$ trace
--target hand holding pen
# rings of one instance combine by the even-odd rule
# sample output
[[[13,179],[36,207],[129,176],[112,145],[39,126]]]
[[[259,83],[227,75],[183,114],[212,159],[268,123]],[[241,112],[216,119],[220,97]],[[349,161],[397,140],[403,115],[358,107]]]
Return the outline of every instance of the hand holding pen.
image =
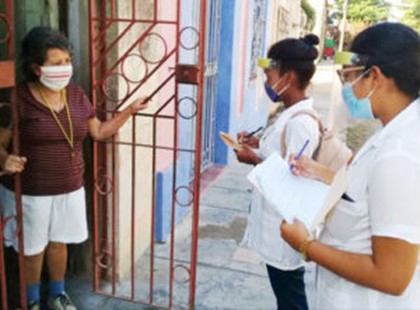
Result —
[[[250,133],[245,136],[245,138],[249,138],[253,136],[257,133],[263,129],[263,126],[260,126],[260,127]]]
[[[307,139],[302,147],[298,153],[293,159],[293,161],[290,165],[290,169],[292,172],[295,166],[295,163],[294,162],[298,161],[302,155],[304,151],[308,145],[310,140],[308,139]]]
[[[290,169],[295,176],[301,176],[317,180],[326,184],[331,184],[335,174],[335,172],[327,167],[319,163],[308,156],[302,155],[307,146],[310,140],[306,140],[303,146],[297,155],[292,153],[289,157],[289,161]]]
[[[238,133],[237,136],[238,142],[241,144],[245,144],[250,146],[254,148],[258,148],[259,144],[259,139],[253,136],[256,134],[262,130],[265,127],[261,126],[259,128],[249,133],[244,131]]]

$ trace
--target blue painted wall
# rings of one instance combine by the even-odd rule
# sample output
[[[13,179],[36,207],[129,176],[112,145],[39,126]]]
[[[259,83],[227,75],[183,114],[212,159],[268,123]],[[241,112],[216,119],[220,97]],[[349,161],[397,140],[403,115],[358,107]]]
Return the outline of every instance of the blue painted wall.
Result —
[[[247,42],[245,76],[239,76],[240,55],[242,55],[239,33],[240,34],[242,5],[245,5],[244,1],[222,0],[222,13],[221,40],[219,54],[219,71],[218,92],[216,111],[216,134],[220,131],[228,132],[236,136],[236,133],[243,130],[251,131],[261,126],[266,126],[269,105],[263,89],[263,77],[260,73],[257,79],[251,81],[248,79],[250,67],[250,60],[252,37],[252,26],[248,28]],[[234,153],[223,144],[220,139],[216,138],[215,149],[215,164],[226,164],[236,159]],[[244,80],[244,100],[242,113],[238,114],[238,83],[240,79]],[[253,1],[250,1],[248,13],[248,25],[252,25],[253,15]]]
[[[171,231],[172,211],[174,172],[173,166],[170,166],[164,171],[157,173],[156,182],[156,204],[155,219],[156,223],[155,230],[155,240],[158,242],[166,242]],[[175,226],[181,221],[190,210],[190,204],[192,197],[191,192],[185,189],[185,186],[188,186],[188,177],[186,173],[190,161],[185,154],[180,156],[177,162],[177,175],[175,188],[179,188],[176,195],[175,208]]]
[[[217,98],[216,109],[215,156],[215,163],[220,164],[227,164],[228,149],[222,141],[218,137],[218,131],[229,132],[230,125],[229,123],[231,112],[231,89],[232,69],[233,47],[233,35],[235,11],[235,0],[222,0],[222,15],[218,65],[218,73]]]
[[[190,210],[191,206],[182,206],[186,202],[191,201],[191,193],[184,189],[190,185],[191,179],[190,174],[194,159],[194,155],[189,152],[178,152],[176,162],[158,173],[156,179],[156,189],[155,238],[157,242],[166,242],[171,231],[172,203],[174,198],[173,188],[183,188],[177,192],[177,199],[181,204],[175,202],[175,225],[181,221]],[[194,124],[197,118],[193,116],[197,108],[192,104],[188,104],[192,101],[187,100],[185,103],[178,106],[182,115],[187,116],[187,118],[178,117],[178,134],[178,145],[179,148],[189,150],[195,149],[195,138]],[[182,0],[181,3],[183,9],[181,9],[181,28],[192,26],[198,27],[197,25],[199,12],[192,0]],[[196,86],[181,84],[178,87],[178,99],[188,97],[196,100]],[[182,48],[179,51],[180,63],[188,64],[192,64],[196,63],[196,50],[186,50]],[[174,172],[177,175],[174,181]]]

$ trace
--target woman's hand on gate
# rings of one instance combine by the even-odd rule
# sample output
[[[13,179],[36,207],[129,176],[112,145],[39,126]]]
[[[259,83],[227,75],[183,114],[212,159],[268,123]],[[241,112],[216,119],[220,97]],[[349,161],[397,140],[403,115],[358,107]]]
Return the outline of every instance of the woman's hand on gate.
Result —
[[[4,173],[9,174],[19,173],[23,171],[27,159],[26,157],[22,157],[11,154],[6,159],[2,167]]]
[[[145,109],[148,107],[148,103],[149,101],[147,97],[141,97],[137,99],[130,104],[131,114],[133,114],[137,113],[137,112]]]

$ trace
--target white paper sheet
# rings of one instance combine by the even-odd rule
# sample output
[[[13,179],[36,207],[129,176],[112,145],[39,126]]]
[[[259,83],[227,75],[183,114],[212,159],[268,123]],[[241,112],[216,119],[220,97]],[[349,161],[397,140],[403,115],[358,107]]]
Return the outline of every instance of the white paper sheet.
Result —
[[[314,230],[318,224],[322,221],[328,212],[340,198],[344,192],[346,187],[346,176],[345,167],[338,171],[331,185],[326,184],[315,180],[299,176],[296,176],[291,173],[288,163],[278,153],[274,153],[250,172],[248,178],[250,181],[260,192],[276,209],[284,218],[287,222],[292,223],[295,218],[303,222],[309,230]]]

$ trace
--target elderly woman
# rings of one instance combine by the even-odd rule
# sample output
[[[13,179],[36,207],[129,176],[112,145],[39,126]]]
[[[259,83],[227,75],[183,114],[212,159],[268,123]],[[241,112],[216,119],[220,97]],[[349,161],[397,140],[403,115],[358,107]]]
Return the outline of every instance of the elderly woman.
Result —
[[[348,186],[345,194],[332,211],[318,240],[313,240],[300,221],[290,224],[282,223],[282,236],[291,246],[319,265],[316,309],[420,309],[420,279],[419,256],[420,232],[420,101],[419,97],[420,83],[420,38],[418,33],[409,27],[396,23],[383,23],[368,28],[356,36],[349,52],[336,56],[345,66],[339,71],[343,84],[343,99],[351,114],[355,117],[367,119],[378,118],[384,127],[368,140],[356,155],[348,168]],[[332,172],[307,158],[303,157],[297,161],[293,160],[296,174],[318,179],[328,183],[333,176]]]
[[[10,174],[21,172],[24,237],[24,255],[28,303],[28,309],[40,309],[40,278],[44,257],[50,279],[48,305],[50,309],[76,309],[64,289],[64,281],[67,259],[67,243],[82,243],[88,236],[86,216],[85,193],[83,185],[84,163],[82,148],[82,142],[88,133],[95,139],[104,139],[116,133],[124,123],[133,114],[147,106],[142,100],[136,100],[112,119],[102,123],[97,118],[91,104],[81,88],[70,82],[73,70],[71,62],[71,48],[67,39],[58,32],[47,27],[34,27],[23,40],[21,58],[24,83],[18,86],[16,106],[18,111],[19,123],[20,157],[10,153],[11,147],[5,148],[5,141],[10,133],[2,131],[0,150],[0,162],[2,170]],[[3,217],[16,215],[13,177],[8,177],[3,179],[0,190],[3,206]],[[13,234],[16,228],[16,222],[8,221],[5,234]],[[7,245],[11,245],[18,251],[18,245],[16,240],[7,240]]]

